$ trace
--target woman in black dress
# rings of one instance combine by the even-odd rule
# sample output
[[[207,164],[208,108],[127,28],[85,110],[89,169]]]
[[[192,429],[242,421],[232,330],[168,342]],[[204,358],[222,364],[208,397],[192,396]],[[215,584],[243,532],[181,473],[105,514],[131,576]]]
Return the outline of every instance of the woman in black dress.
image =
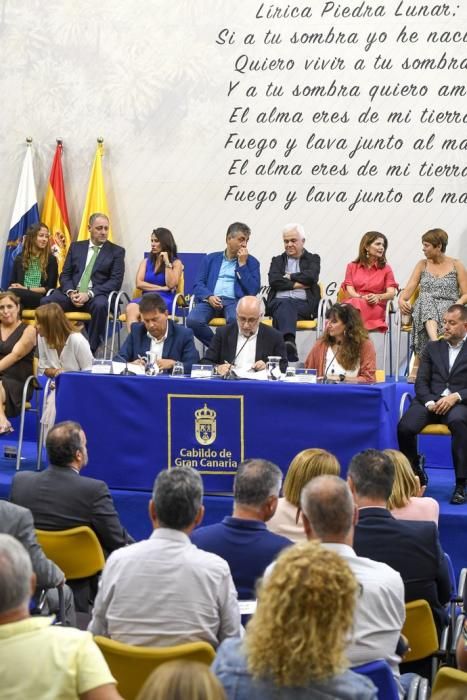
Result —
[[[41,222],[28,227],[24,241],[22,253],[17,256],[14,261],[11,281],[9,287],[19,298],[24,309],[34,309],[38,307],[42,298],[48,290],[57,287],[58,267],[56,258],[51,252],[50,248],[48,227]]]
[[[8,418],[20,414],[23,388],[27,379],[33,372],[33,359],[36,342],[36,331],[34,327],[26,325],[21,322],[20,300],[11,292],[0,293],[0,434],[11,432],[12,426]]]

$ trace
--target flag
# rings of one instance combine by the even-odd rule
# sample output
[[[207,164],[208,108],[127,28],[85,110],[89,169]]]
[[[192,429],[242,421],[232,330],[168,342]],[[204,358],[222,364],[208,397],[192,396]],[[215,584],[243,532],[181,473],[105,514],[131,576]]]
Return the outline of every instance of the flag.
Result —
[[[89,239],[88,222],[90,216],[94,213],[98,212],[109,216],[109,212],[107,202],[104,186],[102,167],[102,159],[104,151],[103,142],[98,141],[98,143],[90,177],[87,194],[78,236],[78,240],[85,240]],[[112,235],[111,228],[109,225],[109,235],[108,239],[112,241]]]
[[[41,219],[49,228],[51,248],[57,259],[59,273],[61,273],[66,255],[71,241],[69,221],[64,185],[62,165],[62,155],[63,149],[61,141],[57,141],[57,145],[49,178],[49,181],[44,200]]]
[[[3,268],[1,285],[3,289],[7,289],[10,282],[13,263],[14,255],[18,246],[22,244],[23,237],[28,227],[32,224],[39,222],[39,214],[33,170],[31,141],[28,141],[17,193],[7,240]]]

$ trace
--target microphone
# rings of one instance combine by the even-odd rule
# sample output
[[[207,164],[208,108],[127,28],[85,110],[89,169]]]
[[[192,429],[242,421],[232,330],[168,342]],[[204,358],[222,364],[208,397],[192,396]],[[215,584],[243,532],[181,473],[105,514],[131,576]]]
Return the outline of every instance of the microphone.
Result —
[[[223,377],[223,379],[232,379],[233,377],[232,368],[234,367],[235,363],[236,360],[246,345],[249,340],[250,340],[251,336],[250,336],[245,339],[245,341],[240,348],[236,354],[232,362],[228,371]]]
[[[331,366],[336,358],[338,352],[341,344],[341,341],[336,341],[336,349],[334,352],[332,357],[325,370],[322,383],[325,384],[331,383],[329,379],[327,377],[328,371]],[[332,372],[334,373],[334,369]]]
[[[130,376],[128,375],[136,376],[136,373],[128,369],[128,362],[129,361],[125,360],[125,368],[118,374],[125,376]]]

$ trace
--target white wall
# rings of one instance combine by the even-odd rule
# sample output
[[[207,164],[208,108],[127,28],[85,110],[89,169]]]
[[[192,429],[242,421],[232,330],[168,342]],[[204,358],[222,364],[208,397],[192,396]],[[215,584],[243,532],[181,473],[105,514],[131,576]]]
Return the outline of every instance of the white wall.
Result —
[[[423,3],[393,0],[383,3],[346,0],[353,10],[383,8],[384,17],[341,17],[344,3],[315,0],[264,4],[255,0],[117,0],[7,1],[0,2],[0,94],[1,98],[0,169],[2,176],[0,230],[6,237],[18,182],[26,136],[33,136],[35,168],[40,204],[43,198],[57,136],[64,139],[64,167],[72,231],[77,232],[97,136],[104,136],[106,151],[104,167],[115,240],[126,247],[129,287],[153,226],[171,227],[182,251],[208,251],[221,248],[227,225],[234,220],[245,220],[253,229],[250,249],[261,260],[264,282],[271,255],[281,251],[280,229],[286,222],[299,221],[306,225],[308,248],[322,255],[323,280],[341,282],[346,262],[355,256],[361,233],[376,228],[390,238],[389,258],[402,284],[420,254],[420,234],[435,225],[446,229],[451,237],[448,252],[465,261],[466,204],[441,204],[444,192],[467,196],[466,177],[424,177],[417,172],[423,161],[466,167],[465,150],[442,151],[443,138],[465,138],[466,125],[420,124],[421,110],[467,112],[466,96],[438,97],[440,85],[466,85],[467,42],[426,43],[430,30],[467,33],[466,3],[440,5],[424,0],[428,8],[444,8],[444,17],[403,16]],[[358,86],[359,97],[294,97],[291,93],[296,85],[330,84],[333,79],[348,86]],[[355,33],[356,43],[291,45],[288,38],[295,33],[328,32],[332,26],[334,32]],[[234,62],[244,53],[248,58],[294,60],[293,70],[238,73]],[[230,131],[246,138],[277,139],[277,148],[256,158],[254,152],[223,148]],[[405,58],[440,58],[443,53],[465,63],[463,69],[403,70],[400,66]],[[426,86],[426,96],[369,98],[368,91],[374,83]],[[252,203],[223,200],[230,184],[246,190],[277,192],[277,199],[256,209]],[[359,189],[386,192],[392,187],[403,195],[399,204],[364,204],[348,209]],[[404,140],[401,150],[368,151],[348,157],[358,138],[391,138]],[[303,122],[283,125],[255,123],[256,114],[275,108],[303,113]],[[272,161],[302,167],[302,175],[255,176],[256,166]],[[313,131],[318,138],[347,139],[347,150],[306,150],[305,143]],[[345,193],[346,203],[305,202],[305,194],[313,185],[319,190]],[[348,124],[313,124],[312,113],[323,110],[349,113]],[[304,70],[304,59],[341,59],[345,70]],[[348,168],[347,176],[311,176],[311,166],[320,163]],[[267,12],[296,6],[306,14],[311,6],[312,17],[266,18]],[[386,123],[389,111],[411,111],[410,122],[398,126]],[[234,158],[249,158],[247,175],[227,175]],[[234,108],[250,108],[247,123],[228,123]],[[404,167],[410,162],[409,175],[390,178],[385,172],[390,163]],[[369,107],[380,115],[378,123],[360,124],[357,117]],[[370,159],[378,169],[377,176],[358,175],[356,169]],[[432,203],[414,204],[414,193],[425,192],[435,187]],[[434,134],[431,150],[413,150],[414,141]],[[235,33],[233,45],[215,43],[222,28]],[[272,81],[283,89],[283,97],[265,97],[266,86]],[[418,32],[415,44],[395,41],[404,25],[407,34]],[[266,31],[281,33],[281,44],[265,45]],[[373,68],[378,53],[393,64],[391,69]],[[296,190],[298,200],[285,212],[285,195]],[[296,139],[297,146],[288,158],[283,158],[287,140]],[[364,50],[372,31],[384,41]],[[254,33],[255,45],[243,44],[246,34]],[[355,62],[363,58],[366,68],[355,71]],[[229,80],[239,84],[228,97]],[[245,94],[254,85],[257,97]]]

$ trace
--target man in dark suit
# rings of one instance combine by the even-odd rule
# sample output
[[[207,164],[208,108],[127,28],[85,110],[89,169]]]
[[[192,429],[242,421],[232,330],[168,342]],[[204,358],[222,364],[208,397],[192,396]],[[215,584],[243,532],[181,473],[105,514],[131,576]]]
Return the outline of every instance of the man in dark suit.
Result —
[[[459,303],[449,307],[444,317],[444,339],[428,343],[423,354],[417,376],[415,387],[416,398],[398,424],[398,434],[399,448],[407,456],[415,472],[418,464],[417,449],[417,435],[428,423],[442,423],[448,426],[452,434],[451,446],[456,479],[456,484],[451,500],[452,504],[460,505],[466,502],[465,490],[467,475],[467,342],[467,308]]]
[[[160,371],[171,371],[177,361],[183,362],[185,373],[190,374],[192,365],[199,361],[199,356],[194,344],[193,333],[191,329],[178,325],[168,318],[168,310],[165,302],[159,294],[153,293],[144,294],[139,304],[142,323],[132,323],[130,334],[114,360],[145,365],[145,356],[148,351],[154,353],[155,361]]]
[[[39,592],[42,588],[47,590],[46,599],[49,612],[56,613],[59,609],[57,587],[64,584],[65,578],[64,574],[57,565],[46,557],[36,537],[32,513],[27,509],[0,499],[0,533],[11,535],[20,542],[28,552],[31,560],[33,570],[36,577],[36,585]],[[76,618],[72,593],[68,586],[64,585],[65,621],[71,625],[76,625]]]
[[[261,323],[261,301],[254,296],[245,296],[238,303],[236,312],[237,323],[218,328],[208,349],[203,361],[216,365],[218,374],[222,376],[228,375],[234,367],[244,370],[252,370],[257,371],[264,370],[269,356],[276,356],[281,357],[281,369],[285,370],[287,364],[285,344],[282,335],[276,330]]]
[[[69,249],[60,278],[60,287],[50,295],[43,298],[41,304],[54,302],[59,304],[65,312],[76,311],[91,313],[88,332],[91,351],[95,354],[104,336],[108,307],[108,298],[111,292],[120,290],[123,281],[125,252],[123,248],[108,241],[109,229],[109,219],[105,214],[95,213],[90,216],[88,228],[90,236],[90,241],[80,241],[72,243]]]
[[[28,508],[32,512],[36,528],[47,530],[61,530],[83,525],[88,526],[94,530],[105,552],[109,553],[133,541],[120,522],[108,488],[105,482],[80,475],[80,471],[87,463],[86,437],[79,423],[68,421],[57,424],[49,431],[46,442],[49,465],[47,469],[41,472],[18,472],[13,479],[10,496],[10,501]],[[72,581],[71,586],[74,591],[78,610],[87,612],[90,592],[89,582],[78,589],[78,584]]]
[[[270,288],[267,301],[267,312],[272,316],[274,325],[282,334],[286,343],[288,358],[291,362],[298,361],[297,349],[295,344],[296,324],[299,319],[312,319],[317,313],[320,296],[320,291],[318,283],[320,271],[320,257],[307,251],[304,247],[305,239],[305,233],[303,227],[299,224],[289,224],[283,229],[284,253],[272,258],[268,276]]]
[[[383,452],[372,449],[356,454],[351,461],[348,470],[348,482],[359,511],[359,517],[354,536],[354,548],[358,556],[363,556],[385,563],[400,573],[405,586],[405,602],[421,599],[425,599],[431,607],[437,629],[439,634],[447,620],[447,613],[443,606],[449,601],[451,588],[448,567],[439,539],[437,526],[434,522],[401,520],[394,518],[387,508],[387,502],[391,493],[394,480],[394,467],[389,457]]]

